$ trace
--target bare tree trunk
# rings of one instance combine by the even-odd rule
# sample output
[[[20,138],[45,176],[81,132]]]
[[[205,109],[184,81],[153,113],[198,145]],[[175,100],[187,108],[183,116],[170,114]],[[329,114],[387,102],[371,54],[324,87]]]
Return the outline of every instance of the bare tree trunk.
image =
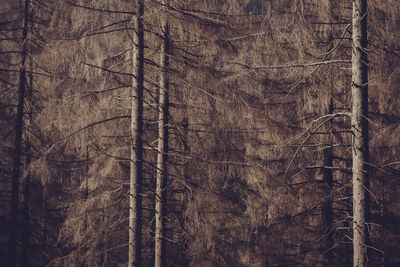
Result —
[[[155,228],[155,266],[160,267],[165,266],[165,216],[165,211],[167,198],[166,191],[167,174],[168,144],[168,106],[169,102],[168,97],[168,74],[169,60],[168,56],[169,50],[169,28],[166,11],[164,14],[164,18],[162,23],[163,37],[163,41],[161,45],[161,54],[160,63],[161,73],[160,78],[159,101],[158,110],[159,108],[158,134],[159,132],[158,141],[157,170],[156,193]],[[162,2],[165,4],[166,0]]]
[[[22,262],[21,266],[29,266],[29,240],[30,232],[29,230],[30,224],[30,178],[31,180],[30,174],[28,174],[24,181],[24,189],[23,194],[24,198],[23,207],[23,215],[22,238]],[[30,164],[31,158],[29,154],[28,154],[26,162],[27,166]],[[28,144],[29,148],[27,148],[27,153],[29,153],[30,153],[30,145]]]
[[[47,209],[47,198],[46,194],[43,198],[43,208],[42,225],[42,245],[45,250],[47,246]]]
[[[31,172],[28,170],[28,173],[24,181],[24,188],[23,195],[24,199],[23,206],[23,215],[22,238],[22,261],[21,266],[29,266],[30,229],[30,194],[31,176]],[[31,142],[30,133],[27,131],[25,131],[26,156],[25,162],[28,169],[32,159]],[[32,63],[31,61],[30,68],[29,80],[28,97],[29,101],[32,101],[33,84]],[[32,104],[28,109],[28,116],[25,127],[29,129],[32,121]]]
[[[332,145],[328,148],[324,150],[324,166],[329,167],[324,169],[324,181],[327,186],[327,194],[328,196],[322,207],[323,211],[323,215],[325,227],[325,244],[326,248],[325,255],[327,261],[331,266],[333,263],[333,248],[334,244],[332,227],[334,218],[333,204],[333,200],[331,195],[333,191],[333,169],[332,171],[333,163],[333,150]],[[333,95],[331,95],[331,99],[329,107],[329,114],[333,114]],[[328,131],[331,133],[333,129],[333,125],[332,121],[329,122]],[[332,140],[329,136],[330,144],[332,144]]]
[[[89,144],[87,144],[86,147],[86,155],[85,170],[86,174],[85,181],[85,185],[84,200],[86,201],[88,200],[89,192],[88,182],[89,178]],[[85,233],[87,231],[88,223],[88,209],[86,206],[84,225],[84,229]]]
[[[189,140],[189,121],[188,117],[187,106],[185,106],[183,112],[183,118],[182,122],[183,132],[183,147],[184,155],[189,155],[190,153]],[[182,267],[186,267],[189,266],[188,244],[187,240],[184,240],[182,246],[183,259],[182,263]],[[184,159],[183,164],[183,173],[184,181],[186,182],[190,181],[190,172],[189,174],[190,167],[188,162],[187,159]],[[182,223],[181,223],[183,231],[187,230],[186,229],[185,223],[186,223],[185,219],[183,217],[182,219]],[[191,198],[192,196],[192,192],[189,192],[190,196]],[[187,197],[183,201],[187,202]]]
[[[129,220],[129,242],[128,267],[141,266],[141,252],[142,230],[142,165],[143,143],[142,137],[143,135],[143,92],[144,88],[143,84],[144,80],[144,30],[142,20],[144,9],[143,0],[137,0],[136,5],[137,5],[136,14],[134,18],[134,29],[135,27],[133,50],[132,56],[134,76],[132,80],[132,99],[131,122],[131,151],[130,174],[130,197]]]
[[[352,168],[353,178],[353,254],[353,266],[358,267],[362,267],[367,265],[367,247],[369,239],[366,223],[368,222],[369,204],[368,190],[369,186],[368,168],[367,164],[369,160],[368,127],[368,87],[367,44],[367,0],[353,0],[352,35],[353,44],[352,51],[352,126],[353,139],[352,146],[352,154],[353,164]]]
[[[26,84],[26,72],[25,63],[27,56],[27,51],[26,42],[28,31],[29,1],[25,0],[24,11],[24,16],[22,32],[22,50],[21,57],[22,57],[19,81],[18,103],[17,110],[16,129],[14,147],[14,156],[13,171],[11,195],[11,210],[9,226],[8,252],[9,262],[9,266],[11,267],[16,265],[17,257],[17,240],[18,226],[19,184],[21,161],[23,124],[24,114],[24,108]]]
[[[329,167],[324,169],[324,181],[327,186],[327,198],[322,207],[323,211],[324,224],[325,228],[325,256],[327,263],[331,266],[333,265],[334,255],[333,223],[334,221],[333,198],[332,196],[334,183],[333,164],[334,151],[333,150],[332,143],[334,142],[333,137],[334,125],[333,118],[328,123],[327,127],[329,148],[324,149],[324,166]],[[333,49],[333,32],[332,23],[334,23],[334,18],[333,3],[329,1],[327,3],[327,12],[328,20],[331,24],[327,25],[326,34],[326,41],[328,42],[327,53]],[[335,83],[332,78],[334,77],[334,70],[330,68],[329,69],[331,79],[330,88],[330,101],[328,110],[328,114],[333,114],[334,110],[334,93]]]

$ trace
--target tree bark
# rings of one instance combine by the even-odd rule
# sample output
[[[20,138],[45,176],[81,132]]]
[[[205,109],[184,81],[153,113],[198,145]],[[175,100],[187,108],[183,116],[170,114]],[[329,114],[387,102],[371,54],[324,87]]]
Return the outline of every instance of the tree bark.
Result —
[[[333,173],[333,149],[331,145],[330,147],[324,150],[324,166],[330,167],[332,168],[324,168],[324,181],[327,186],[327,194],[328,196],[322,207],[323,211],[324,224],[325,228],[325,245],[326,247],[325,256],[328,264],[333,265],[333,249],[334,243],[332,226],[333,226],[334,215],[333,206],[333,200],[331,195],[333,191],[333,180],[334,182]],[[333,95],[331,95],[331,99],[329,107],[329,114],[333,114]],[[328,132],[333,132],[333,124],[331,120],[328,125]],[[330,144],[332,144],[332,138],[328,137]]]
[[[157,166],[156,196],[155,225],[155,266],[160,267],[165,266],[165,217],[165,213],[167,197],[166,190],[167,176],[168,144],[168,106],[169,102],[168,97],[168,74],[169,60],[168,56],[169,50],[169,28],[166,11],[164,14],[164,18],[162,24],[163,36],[163,40],[161,47],[160,70],[161,68],[159,95],[159,103],[158,107],[159,111],[158,132],[158,143]],[[162,4],[166,4],[165,0]]]
[[[334,125],[333,118],[327,123],[328,141],[330,147],[324,150],[324,165],[331,168],[324,168],[324,181],[327,186],[327,198],[323,205],[323,213],[325,233],[325,256],[327,263],[331,266],[333,265],[334,257],[334,248],[333,227],[334,221],[333,198],[332,196],[334,183],[333,163],[334,151],[332,145],[334,141],[333,139]],[[327,14],[329,23],[326,29],[326,41],[328,44],[327,49],[327,53],[333,49],[333,31],[332,24],[334,21],[334,16],[333,3],[329,1],[327,3]],[[334,97],[335,83],[333,79],[335,70],[330,67],[328,69],[330,73],[331,80],[330,85],[330,100],[328,110],[328,114],[334,114]]]
[[[24,181],[24,189],[23,194],[24,198],[23,205],[23,216],[22,239],[22,262],[21,266],[25,266],[25,267],[29,266],[29,255],[30,227],[30,182],[31,178],[29,172],[28,174]],[[30,145],[28,142],[27,147],[27,156],[26,163],[28,167],[31,161],[30,150]]]
[[[367,265],[367,247],[369,239],[366,223],[368,222],[369,204],[368,190],[369,186],[368,168],[367,164],[369,160],[368,127],[368,83],[367,48],[367,0],[353,0],[352,31],[352,39],[353,43],[352,52],[352,115],[351,119],[353,139],[352,144],[352,157],[353,163],[352,168],[353,178],[352,176],[353,186],[353,266],[358,267],[362,267]]]
[[[131,151],[130,174],[130,197],[129,220],[129,240],[128,267],[141,266],[141,252],[142,230],[142,165],[143,143],[142,137],[143,135],[143,109],[144,55],[144,30],[142,20],[144,9],[143,0],[137,0],[136,5],[136,15],[134,18],[134,28],[135,28],[132,58],[133,69],[132,90],[131,128]]]
[[[31,172],[28,170],[28,173],[24,181],[23,189],[24,188],[23,194],[24,198],[23,207],[23,212],[22,241],[22,259],[21,266],[29,266],[29,259],[30,237],[30,198],[31,176]],[[32,156],[32,148],[30,134],[28,131],[25,131],[26,157],[25,162],[28,169],[30,167]],[[33,85],[32,62],[30,62],[29,86],[27,90],[28,95],[27,96],[29,101],[32,102]],[[26,120],[26,125],[25,127],[29,129],[32,123],[32,104],[28,109],[28,117]]]
[[[85,180],[85,185],[84,200],[86,201],[88,200],[89,192],[89,187],[88,183],[89,177],[89,144],[87,144],[86,147],[86,158],[85,167],[86,177],[84,178]],[[86,206],[84,225],[84,230],[86,233],[88,226],[88,210]]]
[[[27,50],[26,43],[28,31],[29,1],[25,0],[24,9],[24,16],[22,32],[22,47],[21,58],[22,58],[20,67],[18,100],[17,113],[15,138],[14,145],[14,155],[13,170],[11,196],[11,211],[9,225],[8,252],[9,262],[9,266],[12,267],[16,265],[17,257],[17,243],[18,225],[19,183],[21,163],[22,145],[23,124],[24,114],[24,108],[26,85],[26,68],[25,63],[27,56]]]

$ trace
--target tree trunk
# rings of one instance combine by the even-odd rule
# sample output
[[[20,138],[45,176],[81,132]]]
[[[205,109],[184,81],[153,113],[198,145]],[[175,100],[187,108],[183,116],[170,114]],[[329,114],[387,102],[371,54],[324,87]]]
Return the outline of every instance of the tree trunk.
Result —
[[[30,266],[29,261],[30,223],[30,193],[31,177],[31,173],[29,169],[28,173],[24,181],[24,188],[23,195],[24,199],[23,206],[23,215],[22,238],[22,261],[21,266]],[[31,163],[32,156],[31,143],[30,133],[27,131],[25,131],[26,157],[25,161],[27,168],[29,168]],[[29,83],[29,87],[27,91],[28,95],[28,100],[32,102],[33,85],[32,62],[31,62],[30,66]],[[31,125],[32,121],[32,104],[28,109],[28,116],[25,127],[29,129]]]
[[[368,129],[368,85],[367,46],[367,0],[353,0],[352,35],[353,44],[352,51],[352,115],[351,119],[353,136],[352,147],[352,156],[353,162],[352,169],[353,177],[352,176],[353,185],[353,266],[358,267],[362,267],[367,265],[367,247],[369,239],[366,224],[368,220],[369,206],[368,188],[369,188],[368,166],[367,165],[369,158]]]
[[[165,220],[166,196],[167,169],[168,149],[168,103],[169,105],[168,96],[168,72],[169,60],[168,56],[169,50],[169,28],[166,11],[165,13],[162,27],[163,33],[163,41],[161,47],[160,69],[161,68],[159,96],[159,103],[158,107],[159,111],[158,132],[159,133],[158,140],[157,169],[156,193],[155,228],[155,266],[160,267],[165,266]]]
[[[143,134],[143,109],[144,55],[144,30],[142,20],[144,9],[143,0],[137,0],[136,15],[134,18],[134,40],[132,58],[133,69],[132,90],[131,128],[131,151],[130,174],[130,192],[129,225],[129,242],[128,267],[141,266],[141,251],[142,229],[142,161],[143,142],[142,138]]]
[[[24,181],[24,189],[23,194],[24,198],[23,207],[23,217],[22,238],[22,262],[21,266],[25,266],[25,267],[29,266],[29,243],[30,237],[29,239],[30,231],[29,230],[30,224],[30,174],[28,174]],[[30,156],[28,153],[27,157],[26,161],[28,167],[30,163]],[[29,149],[27,152],[29,153]]]
[[[183,118],[182,122],[183,132],[183,147],[184,155],[189,155],[190,153],[189,140],[189,120],[188,115],[187,106],[185,106],[183,112]],[[189,266],[189,261],[190,263],[188,252],[188,242],[185,238],[181,247],[182,247],[182,252],[183,256],[182,261],[182,267],[186,267]],[[183,159],[183,173],[184,181],[186,182],[190,181],[190,167],[187,159]],[[186,224],[185,218],[182,218],[182,227],[183,231],[186,231],[186,229],[185,222]],[[184,212],[184,208],[187,200],[188,198],[189,197],[185,197],[183,201],[186,202],[182,207],[183,207],[183,209],[182,213]],[[191,199],[193,196],[191,191],[191,189],[189,193]]]
[[[332,145],[324,150],[324,166],[329,167],[324,169],[324,181],[327,186],[327,198],[322,207],[323,211],[324,224],[325,228],[325,244],[326,248],[325,252],[325,256],[328,264],[333,265],[333,248],[334,244],[333,235],[333,229],[332,229],[334,217],[333,204],[333,200],[331,195],[333,191],[333,169],[332,171],[333,163],[333,150]],[[331,99],[329,107],[329,114],[333,114],[333,95],[331,95]],[[332,132],[333,128],[333,124],[331,120],[328,125],[328,131]],[[332,144],[332,138],[328,137],[330,144]]]
[[[47,224],[48,224],[47,220],[48,210],[47,198],[47,194],[46,192],[43,198],[43,217],[42,226],[42,245],[45,250],[47,250]]]
[[[23,124],[24,114],[24,107],[26,84],[26,72],[25,63],[27,55],[27,51],[26,42],[28,31],[29,1],[25,0],[24,11],[24,16],[22,32],[22,50],[21,55],[22,59],[19,80],[19,85],[18,100],[15,139],[14,146],[14,154],[13,171],[11,195],[11,210],[9,226],[8,252],[9,262],[9,266],[11,267],[16,265],[17,257],[17,240],[18,226],[19,184],[21,161]]]
[[[85,170],[86,174],[85,181],[85,187],[84,198],[85,202],[88,201],[89,191],[88,181],[89,179],[89,144],[87,144],[86,147],[86,160],[85,165],[86,163]],[[84,225],[84,230],[86,233],[88,226],[88,209],[86,206]]]
[[[333,195],[332,197],[334,183],[333,164],[334,151],[332,145],[334,141],[333,139],[334,123],[332,118],[327,125],[327,129],[328,135],[327,139],[330,146],[324,150],[324,166],[329,167],[324,169],[324,181],[327,186],[327,198],[322,207],[323,211],[325,234],[325,257],[328,265],[332,266],[334,258],[333,254],[334,250],[333,227],[334,220],[333,199]],[[332,26],[334,22],[334,16],[333,3],[329,1],[327,3],[327,13],[329,24],[326,29],[326,42],[328,42],[327,53],[333,49],[333,30]],[[328,110],[328,114],[334,114],[334,105],[335,83],[333,79],[335,71],[330,67],[329,70],[331,79],[330,86],[330,100]]]

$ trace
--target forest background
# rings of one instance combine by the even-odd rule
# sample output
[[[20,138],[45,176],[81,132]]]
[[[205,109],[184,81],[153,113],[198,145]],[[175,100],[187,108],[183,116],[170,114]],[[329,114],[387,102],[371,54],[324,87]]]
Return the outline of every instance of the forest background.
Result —
[[[398,266],[400,262],[399,192],[400,162],[400,16],[400,1],[335,0],[201,0],[186,1],[136,0],[53,0],[1,0],[0,23],[0,202],[0,261],[13,266],[202,266]]]

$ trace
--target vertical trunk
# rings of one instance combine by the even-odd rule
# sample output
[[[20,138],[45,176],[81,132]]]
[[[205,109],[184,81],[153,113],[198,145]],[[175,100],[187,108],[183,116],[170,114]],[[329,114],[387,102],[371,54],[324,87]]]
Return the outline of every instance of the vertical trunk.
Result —
[[[48,211],[47,200],[47,195],[45,195],[43,201],[44,201],[43,208],[43,213],[42,230],[42,245],[45,251],[47,250],[47,215]],[[47,194],[46,192],[45,194]]]
[[[133,66],[132,93],[131,129],[131,151],[130,174],[130,197],[129,220],[129,242],[128,267],[141,266],[141,251],[142,229],[142,157],[143,143],[142,139],[143,129],[143,109],[144,55],[144,32],[142,20],[144,9],[143,0],[137,0],[136,16],[134,18],[134,29],[135,27],[133,50],[132,56]]]
[[[11,201],[11,210],[9,226],[8,252],[9,260],[9,266],[15,266],[17,258],[17,242],[18,224],[19,186],[19,182],[21,162],[23,124],[24,112],[24,107],[26,80],[26,74],[25,63],[27,55],[26,41],[28,32],[27,29],[29,10],[28,11],[29,1],[25,0],[24,11],[24,16],[22,32],[22,50],[21,57],[22,57],[19,81],[18,104],[17,109],[16,130],[15,134],[14,151],[13,174],[12,178]]]
[[[164,19],[162,23],[163,37],[163,41],[161,47],[161,54],[160,63],[161,73],[160,78],[159,101],[158,110],[159,108],[158,134],[159,132],[158,141],[157,170],[156,193],[155,228],[155,266],[160,267],[165,266],[165,220],[166,196],[167,169],[168,137],[168,70],[169,62],[168,58],[169,48],[169,28],[166,11],[164,13]]]
[[[380,217],[382,218],[381,223],[380,232],[381,230],[381,248],[380,246],[381,251],[385,252],[386,251],[385,240],[386,235],[385,234],[386,229],[387,226],[385,220],[385,211],[384,207],[385,195],[385,189],[383,189],[381,200],[380,209]],[[385,266],[385,253],[381,253],[380,257],[381,257],[380,263],[381,261],[381,266]],[[381,187],[384,188],[384,186]]]
[[[22,266],[29,266],[28,254],[29,252],[29,239],[30,231],[29,233],[30,219],[30,207],[29,203],[30,199],[30,175],[28,174],[24,182],[24,190],[23,194],[24,198],[23,209],[23,218],[22,239]],[[28,155],[29,160],[28,158],[26,161],[27,165],[31,164],[30,163],[30,156]]]
[[[86,164],[85,169],[86,174],[85,181],[85,187],[84,198],[86,202],[88,200],[89,190],[88,186],[89,174],[89,143],[86,147]],[[86,208],[84,224],[84,229],[85,233],[87,231],[88,221],[88,209]]]
[[[334,141],[333,136],[334,124],[333,119],[328,122],[327,127],[328,136],[327,139],[329,147],[324,150],[324,166],[326,166],[323,173],[325,183],[327,187],[326,192],[327,197],[322,208],[325,233],[325,251],[324,253],[327,265],[332,266],[334,258],[333,255],[334,250],[333,229],[334,212],[333,209],[333,200],[332,195],[334,182],[333,169],[332,170],[334,153],[332,145]],[[329,23],[326,28],[327,53],[333,49],[333,31],[334,15],[333,4],[331,1],[327,1],[327,16]],[[330,100],[328,110],[328,114],[333,114],[334,110],[334,104],[333,100],[335,87],[335,82],[333,79],[335,71],[331,68],[329,68],[330,80]]]
[[[368,220],[369,203],[367,190],[369,186],[368,168],[367,164],[369,159],[368,128],[368,123],[367,119],[368,113],[368,77],[367,54],[367,0],[353,0],[352,35],[353,44],[352,51],[352,118],[351,117],[353,138],[352,147],[352,154],[353,164],[352,169],[353,177],[352,176],[353,185],[353,266],[362,267],[367,265],[367,247],[369,239],[366,224]]]
[[[324,169],[324,181],[327,186],[327,198],[322,207],[323,211],[324,224],[325,228],[325,245],[326,249],[325,254],[326,260],[331,266],[333,262],[333,245],[334,245],[332,228],[334,216],[333,209],[333,201],[331,195],[333,191],[333,169],[332,171],[333,163],[333,150],[331,145],[329,148],[325,149],[324,154],[324,166],[329,167]],[[332,95],[329,107],[329,114],[333,114],[333,97]],[[329,122],[328,131],[331,132],[333,127],[331,122]],[[330,144],[333,141],[329,138]]]
[[[183,143],[184,155],[189,155],[190,153],[189,140],[189,121],[188,117],[187,106],[184,107],[183,114],[182,126],[183,128]],[[189,266],[188,243],[186,239],[183,241],[182,248],[183,252],[182,250],[183,255],[182,260],[182,266],[186,267]],[[184,181],[187,182],[191,181],[190,179],[190,175],[189,171],[190,167],[188,162],[185,158],[183,164],[183,173]],[[184,213],[185,205],[187,202],[189,197],[183,199],[184,203],[185,202],[182,206],[182,214]],[[186,229],[185,223],[185,218],[182,218],[182,228],[184,232]],[[190,198],[192,198],[193,197],[192,192],[190,189]]]
[[[24,198],[23,207],[23,216],[22,239],[22,262],[21,266],[29,266],[29,249],[30,243],[29,245],[30,235],[30,189],[31,177],[29,169],[28,174],[24,181],[24,189],[23,194]],[[25,131],[26,156],[25,162],[28,169],[31,162],[32,153],[31,155],[31,141],[29,132]],[[29,87],[28,94],[28,98],[31,102],[32,99],[33,85],[32,64],[30,64]],[[27,122],[26,123],[26,128],[30,128],[32,120],[32,106],[29,107]]]
[[[28,254],[29,252],[29,239],[30,231],[29,233],[30,219],[30,207],[29,203],[30,199],[30,175],[28,174],[24,182],[24,190],[23,194],[24,198],[23,209],[23,218],[22,239],[22,266],[29,266]],[[26,161],[27,165],[31,164],[30,163],[30,157],[28,154],[28,158]]]

